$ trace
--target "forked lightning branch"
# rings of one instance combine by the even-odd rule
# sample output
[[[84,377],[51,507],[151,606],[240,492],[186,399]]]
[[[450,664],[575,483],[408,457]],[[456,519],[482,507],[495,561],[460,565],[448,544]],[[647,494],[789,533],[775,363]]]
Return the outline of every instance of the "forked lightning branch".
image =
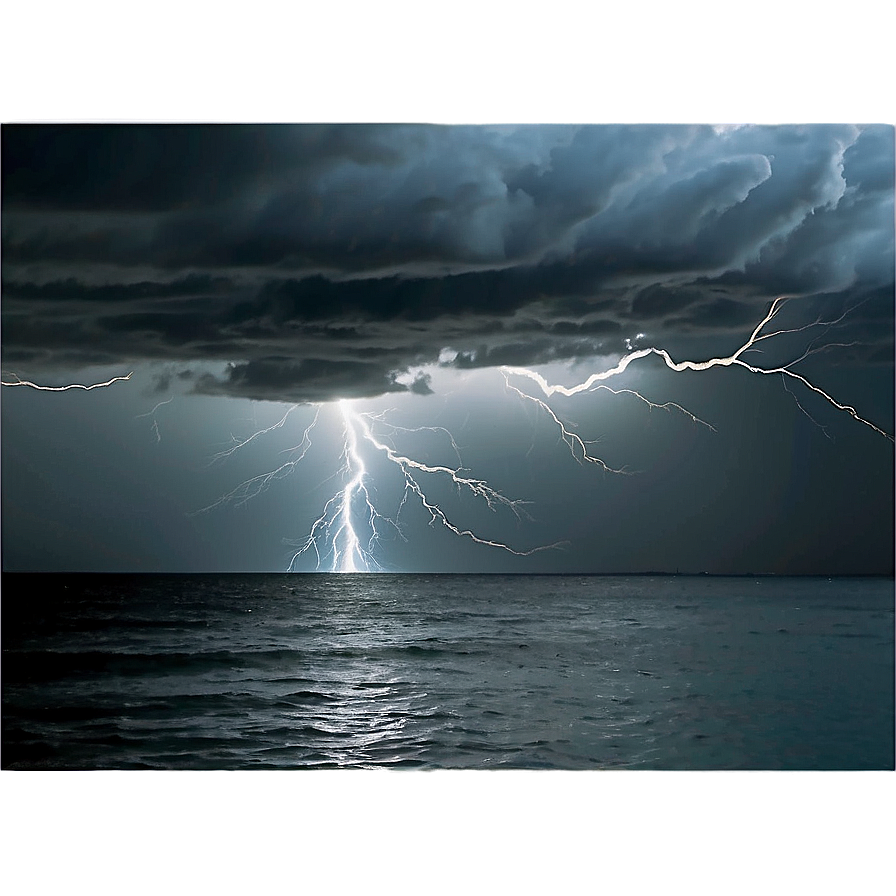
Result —
[[[288,568],[292,570],[303,553],[314,552],[319,570],[323,565],[340,572],[368,571],[380,568],[374,552],[384,526],[393,529],[401,538],[406,539],[400,525],[401,511],[409,501],[418,503],[428,515],[428,525],[440,525],[455,536],[521,556],[526,556],[558,545],[540,546],[527,551],[520,551],[501,541],[482,537],[470,528],[462,528],[454,523],[440,504],[428,495],[427,480],[444,479],[460,494],[482,502],[492,511],[507,510],[520,519],[525,515],[522,501],[510,499],[481,479],[468,476],[461,466],[432,465],[401,454],[372,430],[373,424],[384,421],[382,416],[362,413],[353,409],[349,401],[339,401],[343,424],[342,478],[345,484],[328,502],[314,524],[308,537],[293,557]],[[370,489],[368,472],[364,460],[364,445],[371,447],[402,474],[403,489],[396,513],[392,517],[380,513]],[[359,533],[359,517],[368,534],[365,540]],[[405,428],[385,424],[395,431],[412,431]],[[456,453],[457,447],[453,438],[445,431]]]

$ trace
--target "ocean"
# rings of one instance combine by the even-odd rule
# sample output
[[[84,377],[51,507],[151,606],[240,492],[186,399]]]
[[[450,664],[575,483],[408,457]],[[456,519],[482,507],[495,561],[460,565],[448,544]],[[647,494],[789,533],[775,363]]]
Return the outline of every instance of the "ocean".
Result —
[[[894,769],[894,581],[886,578],[325,574],[163,575],[3,574],[2,581],[2,765],[3,769],[289,769],[328,768],[489,769],[732,769]]]

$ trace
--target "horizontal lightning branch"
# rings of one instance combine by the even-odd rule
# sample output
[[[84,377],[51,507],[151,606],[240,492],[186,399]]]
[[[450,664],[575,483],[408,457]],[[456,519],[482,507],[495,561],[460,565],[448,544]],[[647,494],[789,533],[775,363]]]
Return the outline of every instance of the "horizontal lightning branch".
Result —
[[[108,387],[117,382],[129,380],[134,371],[130,371],[127,375],[114,377],[107,381],[99,383],[89,384],[74,383],[61,386],[50,386],[40,385],[20,378],[14,374],[10,375],[16,378],[11,381],[4,380],[0,381],[0,385],[9,387],[22,386],[28,387],[40,391],[57,392],[61,392],[78,389],[88,391],[95,389]]]
[[[844,315],[834,321],[817,321],[804,327],[762,334],[765,327],[777,316],[788,296],[775,299],[766,315],[753,331],[745,343],[729,356],[716,357],[703,361],[675,361],[665,349],[651,348],[638,349],[622,357],[616,365],[604,371],[593,373],[583,382],[570,387],[548,383],[542,375],[528,368],[502,367],[506,382],[510,376],[524,377],[536,383],[547,399],[557,394],[569,397],[601,387],[599,383],[620,375],[635,361],[653,355],[660,357],[668,368],[676,372],[689,371],[704,371],[718,366],[725,367],[737,366],[759,375],[778,375],[798,381],[837,409],[844,412],[892,442],[893,436],[859,415],[855,408],[840,402],[801,374],[794,371],[793,366],[812,354],[823,349],[814,345],[798,358],[784,365],[764,367],[748,363],[741,358],[747,351],[754,350],[758,342],[776,336],[804,331],[815,325],[831,326],[841,320]],[[599,463],[604,469],[612,470],[600,460],[588,456],[581,439],[569,432],[545,402],[511,386],[518,394],[542,407],[560,428],[562,436],[577,459]],[[696,422],[705,423],[679,406],[674,406],[693,418]],[[657,407],[638,393],[632,393],[653,407]],[[576,449],[584,454],[582,458],[578,457]]]

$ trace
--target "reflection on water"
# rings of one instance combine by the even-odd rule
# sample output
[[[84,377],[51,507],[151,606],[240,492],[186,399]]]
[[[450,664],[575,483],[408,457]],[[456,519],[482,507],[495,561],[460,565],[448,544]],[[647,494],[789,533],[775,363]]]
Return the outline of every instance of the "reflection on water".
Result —
[[[893,581],[882,580],[441,576],[275,576],[47,577],[48,600],[17,603],[16,588],[34,590],[33,577],[4,576],[3,657],[3,766],[26,768],[456,767],[473,768],[891,768],[893,764]]]

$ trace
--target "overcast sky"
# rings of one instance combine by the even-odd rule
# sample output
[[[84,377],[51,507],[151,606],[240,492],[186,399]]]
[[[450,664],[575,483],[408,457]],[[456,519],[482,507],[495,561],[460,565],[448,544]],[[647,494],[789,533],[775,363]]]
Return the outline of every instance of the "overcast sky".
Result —
[[[2,5],[2,379],[54,386],[133,375],[106,388],[49,392],[11,385],[2,388],[2,549],[4,570],[328,570],[346,556],[346,520],[358,539],[355,566],[401,571],[893,573],[893,9],[891,3],[95,3],[37,4],[10,0]],[[658,354],[638,358],[597,390],[548,397],[521,367],[569,387],[645,348],[665,350],[670,363],[727,357],[739,351],[782,293],[791,296],[739,360],[765,370],[787,365],[791,375],[753,373],[738,364],[677,373]],[[351,514],[341,515],[341,495],[352,494]]]
[[[730,366],[677,374],[655,357],[641,358],[608,385],[685,408],[652,409],[629,393],[593,392],[549,399],[552,412],[614,471],[576,460],[549,413],[507,388],[501,366],[529,367],[570,386],[643,346],[664,349],[677,361],[725,357],[744,344],[778,295],[793,296],[767,331],[798,330],[768,340],[745,360],[767,368],[800,360],[792,369],[887,433],[893,434],[894,131],[886,125],[744,126],[438,126],[414,125],[3,126],[2,378],[53,385],[97,382],[133,371],[131,379],[100,390],[47,393],[20,386],[2,389],[3,569],[285,570],[327,503],[352,475],[339,476],[346,422],[337,400],[351,399],[349,414],[388,412],[370,426],[398,454],[429,465],[454,467],[524,505],[491,510],[467,489],[448,487],[445,475],[420,474],[419,484],[458,529],[507,546],[523,556],[450,533],[405,486],[402,471],[361,434],[367,485],[385,518],[370,556],[384,570],[519,571],[891,572],[893,567],[893,442],[798,382]],[[214,457],[280,420],[286,421],[225,457]],[[240,484],[279,469],[265,489]],[[309,550],[293,568],[314,569],[316,556]],[[538,395],[531,381],[511,376],[511,384]],[[306,456],[296,461],[315,415]]]

